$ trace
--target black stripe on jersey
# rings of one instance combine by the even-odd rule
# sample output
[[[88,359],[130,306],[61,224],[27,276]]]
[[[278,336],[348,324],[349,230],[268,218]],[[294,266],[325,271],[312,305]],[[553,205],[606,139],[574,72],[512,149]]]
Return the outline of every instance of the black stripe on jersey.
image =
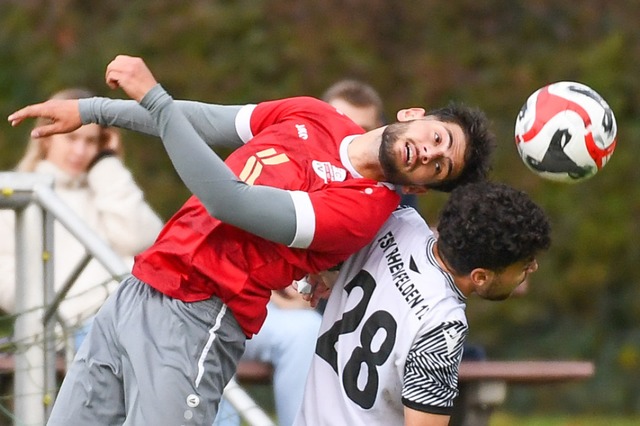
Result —
[[[458,371],[462,356],[463,345],[468,329],[467,325],[460,321],[452,321],[443,323],[422,336],[414,343],[409,352],[405,366],[402,396],[404,400],[411,402],[411,405],[405,404],[411,408],[421,411],[439,414],[439,410],[451,408],[458,393]]]
[[[428,261],[441,272],[446,277],[446,281],[449,286],[458,296],[462,301],[466,301],[466,297],[455,284],[452,277],[450,273],[444,270],[437,261],[433,253],[433,249],[436,243],[435,237],[431,237],[427,242],[427,246],[426,251]]]
[[[403,397],[402,400],[403,405],[409,408],[413,409],[417,411],[426,412],[432,414],[449,415],[449,416],[453,415],[454,407],[425,406],[426,405],[417,404]]]

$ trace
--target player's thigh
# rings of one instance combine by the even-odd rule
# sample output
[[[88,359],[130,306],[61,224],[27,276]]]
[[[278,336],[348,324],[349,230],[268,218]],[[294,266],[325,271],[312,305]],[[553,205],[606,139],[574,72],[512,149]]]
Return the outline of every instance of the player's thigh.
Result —
[[[89,368],[80,369],[71,367],[57,396],[48,424],[50,426],[56,425],[65,426],[96,424],[122,424],[124,420],[125,409],[121,383],[108,366],[94,364]]]
[[[115,334],[114,327],[118,301],[116,296],[112,295],[97,314],[94,323],[79,350],[71,366],[67,372],[60,390],[55,401],[48,425],[62,425],[67,426],[97,424],[110,425],[123,423],[125,411],[122,378],[121,354],[119,345],[111,339]]]
[[[195,425],[212,423],[224,388],[235,372],[237,363],[243,351],[245,337],[232,315],[218,298],[187,304],[174,299],[156,297],[139,309],[139,317],[121,334],[121,340],[126,341],[127,355],[123,361],[124,382],[127,398],[127,424],[138,424]],[[142,337],[145,345],[138,344]]]

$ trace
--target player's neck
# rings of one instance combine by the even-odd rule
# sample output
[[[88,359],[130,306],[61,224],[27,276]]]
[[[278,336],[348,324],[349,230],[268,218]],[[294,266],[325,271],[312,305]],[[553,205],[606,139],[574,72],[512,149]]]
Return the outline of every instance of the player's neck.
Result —
[[[473,284],[469,275],[461,275],[456,273],[447,263],[442,257],[439,252],[437,242],[433,247],[433,254],[436,260],[442,269],[450,274],[453,279],[455,285],[467,298],[473,291]]]
[[[356,137],[349,145],[347,149],[347,154],[353,166],[363,177],[380,181],[384,181],[385,179],[379,160],[379,151],[381,143],[381,136],[384,128],[378,128]]]

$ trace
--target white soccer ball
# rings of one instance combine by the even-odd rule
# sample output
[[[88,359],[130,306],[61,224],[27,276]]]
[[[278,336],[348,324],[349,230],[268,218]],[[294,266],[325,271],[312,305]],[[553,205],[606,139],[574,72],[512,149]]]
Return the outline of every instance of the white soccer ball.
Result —
[[[527,167],[535,173],[544,178],[561,182],[580,182],[595,175],[609,160],[616,146],[617,125],[613,112],[607,103],[596,91],[581,83],[564,81],[550,84],[539,89],[530,96],[519,112],[515,126],[515,141],[520,156]]]

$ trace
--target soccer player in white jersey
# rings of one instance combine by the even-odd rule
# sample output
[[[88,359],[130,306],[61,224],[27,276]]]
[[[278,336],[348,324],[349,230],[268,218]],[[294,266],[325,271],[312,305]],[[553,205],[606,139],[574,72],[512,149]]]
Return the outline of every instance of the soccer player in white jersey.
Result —
[[[463,186],[453,191],[440,216],[437,239],[421,216],[412,208],[400,207],[391,216],[370,244],[348,259],[342,266],[327,303],[312,365],[307,381],[302,408],[295,425],[384,425],[439,426],[448,424],[457,392],[458,371],[468,327],[465,315],[465,301],[472,292],[487,300],[503,300],[538,267],[536,256],[550,246],[550,226],[545,213],[524,193],[502,184],[485,182]]]

